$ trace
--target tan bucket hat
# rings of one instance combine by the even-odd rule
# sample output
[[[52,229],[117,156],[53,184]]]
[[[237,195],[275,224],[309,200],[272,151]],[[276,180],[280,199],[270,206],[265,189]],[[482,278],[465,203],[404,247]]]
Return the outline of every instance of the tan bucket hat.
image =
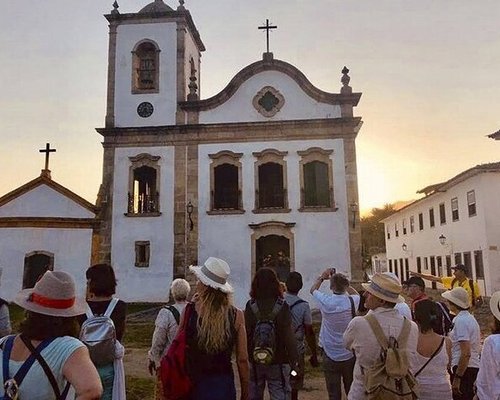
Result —
[[[490,299],[490,309],[495,318],[499,321],[500,321],[500,291],[494,292]]]
[[[71,317],[85,314],[86,310],[86,303],[85,299],[76,297],[75,283],[73,277],[68,273],[61,271],[46,271],[33,288],[21,290],[15,297],[14,302],[26,310],[45,315],[65,317]]]
[[[469,309],[470,305],[468,294],[466,290],[462,287],[456,287],[441,294],[441,296],[452,303],[463,309]]]
[[[393,303],[400,303],[405,301],[403,297],[399,294],[402,292],[402,286],[398,280],[393,278],[392,277],[382,273],[377,273],[372,276],[370,283],[363,283],[362,286],[364,289],[373,295],[385,301]]]
[[[195,266],[191,265],[189,268],[203,284],[219,290],[225,293],[233,293],[233,287],[226,281],[230,273],[230,269],[228,263],[221,259],[213,257],[209,257],[205,262],[203,266]]]

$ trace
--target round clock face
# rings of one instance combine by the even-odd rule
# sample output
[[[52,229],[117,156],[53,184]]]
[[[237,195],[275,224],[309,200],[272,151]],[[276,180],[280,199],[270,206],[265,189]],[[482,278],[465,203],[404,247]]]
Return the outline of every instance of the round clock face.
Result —
[[[148,102],[143,102],[139,104],[137,108],[137,112],[140,117],[145,118],[149,117],[153,114],[154,108],[152,104]]]

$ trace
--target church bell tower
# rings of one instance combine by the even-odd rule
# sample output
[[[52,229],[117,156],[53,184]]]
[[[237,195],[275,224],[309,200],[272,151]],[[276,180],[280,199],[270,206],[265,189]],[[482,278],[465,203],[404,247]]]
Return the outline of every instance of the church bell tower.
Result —
[[[179,102],[198,99],[201,57],[201,53],[205,48],[189,12],[184,6],[184,0],[180,0],[179,5],[175,10],[161,0],[155,0],[136,13],[120,14],[116,0],[110,14],[105,16],[109,22],[109,41],[106,128],[156,126],[167,126],[185,123],[185,116],[178,106]]]

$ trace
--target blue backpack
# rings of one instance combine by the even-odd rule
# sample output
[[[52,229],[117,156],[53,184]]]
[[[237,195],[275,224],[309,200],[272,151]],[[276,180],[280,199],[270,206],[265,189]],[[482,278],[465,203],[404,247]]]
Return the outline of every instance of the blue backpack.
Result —
[[[257,364],[262,364],[266,365],[272,363],[275,355],[276,347],[276,333],[275,320],[284,303],[284,299],[277,299],[270,314],[264,316],[260,311],[256,301],[252,300],[250,304],[252,310],[255,315],[257,320],[253,336],[253,342],[254,346],[253,353],[253,361]]]

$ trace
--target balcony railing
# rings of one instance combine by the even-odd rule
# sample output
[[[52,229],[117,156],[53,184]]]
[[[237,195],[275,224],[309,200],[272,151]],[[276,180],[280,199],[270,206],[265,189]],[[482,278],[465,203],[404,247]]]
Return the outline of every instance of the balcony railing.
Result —
[[[128,193],[128,213],[131,214],[159,213],[159,194],[157,191],[155,195],[140,194],[136,196],[132,193]]]

